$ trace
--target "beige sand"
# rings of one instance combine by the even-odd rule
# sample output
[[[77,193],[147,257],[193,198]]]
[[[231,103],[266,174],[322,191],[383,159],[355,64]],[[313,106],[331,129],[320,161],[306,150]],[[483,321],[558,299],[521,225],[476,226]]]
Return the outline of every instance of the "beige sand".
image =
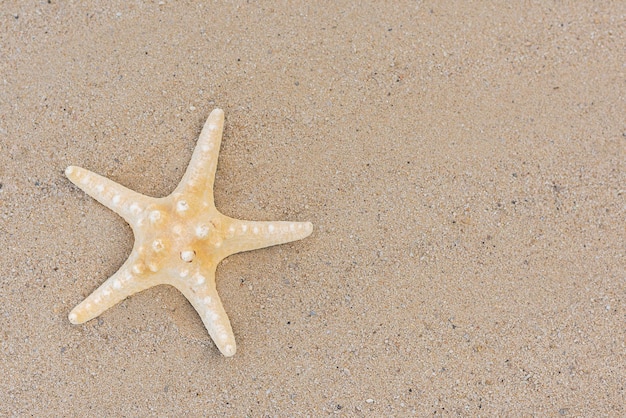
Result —
[[[346,2],[242,2],[238,4],[163,1],[89,3],[93,2],[3,1],[0,16],[0,415],[133,416],[185,414],[191,416],[409,416],[413,415],[618,416],[626,414],[626,208],[626,67],[626,2],[540,2],[374,2],[368,7]],[[132,248],[133,235],[123,220],[73,186],[62,174],[66,165],[80,165],[147,195],[165,196],[177,185],[186,167],[204,119],[215,106],[226,110],[226,127],[215,186],[216,204],[223,213],[244,219],[313,221],[316,231],[306,240],[230,257],[218,268],[218,287],[238,341],[238,353],[228,360],[218,353],[192,306],[175,289],[163,285],[136,295],[83,326],[69,324],[67,313],[121,265]]]

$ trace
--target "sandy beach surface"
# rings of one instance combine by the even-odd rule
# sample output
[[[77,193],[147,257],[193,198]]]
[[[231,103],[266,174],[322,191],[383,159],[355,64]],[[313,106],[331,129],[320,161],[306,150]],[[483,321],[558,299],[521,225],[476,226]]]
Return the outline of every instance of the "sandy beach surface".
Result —
[[[505,1],[241,2],[8,0],[0,11],[0,416],[375,416],[625,416],[626,398],[626,1],[509,2]],[[215,185],[216,206],[225,214],[241,219],[311,221],[316,229],[306,240],[230,256],[217,269],[217,286],[237,338],[238,354],[227,359],[218,352],[195,310],[175,288],[160,285],[133,296],[83,325],[71,325],[67,313],[119,268],[133,249],[133,233],[124,220],[70,183],[62,172],[69,164],[85,167],[143,194],[159,197],[171,193],[184,173],[204,120],[215,107],[225,109],[226,122]]]

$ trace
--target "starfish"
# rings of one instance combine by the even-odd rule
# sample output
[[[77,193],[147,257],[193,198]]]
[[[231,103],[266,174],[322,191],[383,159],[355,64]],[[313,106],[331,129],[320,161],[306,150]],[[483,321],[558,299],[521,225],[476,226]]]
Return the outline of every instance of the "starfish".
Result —
[[[311,222],[262,222],[233,219],[219,212],[214,204],[213,187],[224,123],[224,111],[215,108],[211,113],[203,127],[189,165],[178,187],[168,197],[154,198],[137,193],[106,178],[80,167],[70,166],[64,172],[73,183],[95,199],[124,218],[131,227],[136,239],[131,254],[118,271],[71,311],[68,318],[72,324],[81,324],[94,318],[131,295],[157,285],[168,284],[178,289],[189,301],[199,314],[213,341],[224,356],[230,357],[236,353],[235,338],[228,318],[216,289],[215,272],[219,262],[232,254],[303,239],[312,233],[313,228]]]

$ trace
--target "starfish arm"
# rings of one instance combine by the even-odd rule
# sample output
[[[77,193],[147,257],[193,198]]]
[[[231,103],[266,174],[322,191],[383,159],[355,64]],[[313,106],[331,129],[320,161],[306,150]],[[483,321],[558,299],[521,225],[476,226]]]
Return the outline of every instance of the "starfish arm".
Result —
[[[226,238],[219,249],[219,254],[224,258],[231,254],[258,249],[299,240],[305,238],[311,234],[313,230],[313,225],[309,222],[295,222],[283,221],[269,222],[247,221],[232,219],[232,222],[228,228]]]
[[[228,317],[216,289],[214,268],[207,273],[206,271],[193,273],[191,280],[171,279],[168,282],[178,289],[190,302],[200,316],[209,334],[221,353],[227,357],[233,356],[236,351],[236,344],[234,334]]]
[[[131,226],[135,226],[139,219],[140,214],[154,199],[131,190],[113,181],[83,168],[74,166],[69,166],[65,171],[66,176],[78,187],[102,204],[123,217]]]
[[[80,324],[88,321],[98,316],[105,311],[131,295],[152,287],[158,284],[154,279],[146,280],[144,272],[139,270],[143,268],[140,264],[134,263],[130,259],[112,276],[71,311],[68,318],[72,324]]]
[[[190,162],[183,178],[176,189],[172,194],[185,194],[197,192],[205,192],[206,197],[212,201],[213,197],[212,193],[218,159],[219,150],[222,138],[224,122],[224,112],[220,109],[216,109],[211,112],[204,125],[199,137]]]

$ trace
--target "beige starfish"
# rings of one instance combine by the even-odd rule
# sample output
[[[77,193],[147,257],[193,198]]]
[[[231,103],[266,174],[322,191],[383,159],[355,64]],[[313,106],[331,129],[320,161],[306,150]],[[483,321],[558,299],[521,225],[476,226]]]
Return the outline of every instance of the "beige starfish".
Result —
[[[132,252],[120,269],[68,314],[70,322],[78,324],[91,320],[130,295],[160,284],[169,284],[181,291],[197,311],[215,344],[226,357],[236,353],[236,343],[230,323],[216,289],[215,272],[219,262],[231,254],[303,239],[312,233],[312,224],[308,222],[258,222],[233,219],[220,213],[214,205],[213,187],[224,123],[224,112],[216,108],[209,116],[201,132],[190,163],[184,176],[177,188],[167,197],[153,198],[137,193],[101,176],[79,167],[69,166],[65,172],[69,179],[88,194],[121,216],[130,224],[136,239]]]

